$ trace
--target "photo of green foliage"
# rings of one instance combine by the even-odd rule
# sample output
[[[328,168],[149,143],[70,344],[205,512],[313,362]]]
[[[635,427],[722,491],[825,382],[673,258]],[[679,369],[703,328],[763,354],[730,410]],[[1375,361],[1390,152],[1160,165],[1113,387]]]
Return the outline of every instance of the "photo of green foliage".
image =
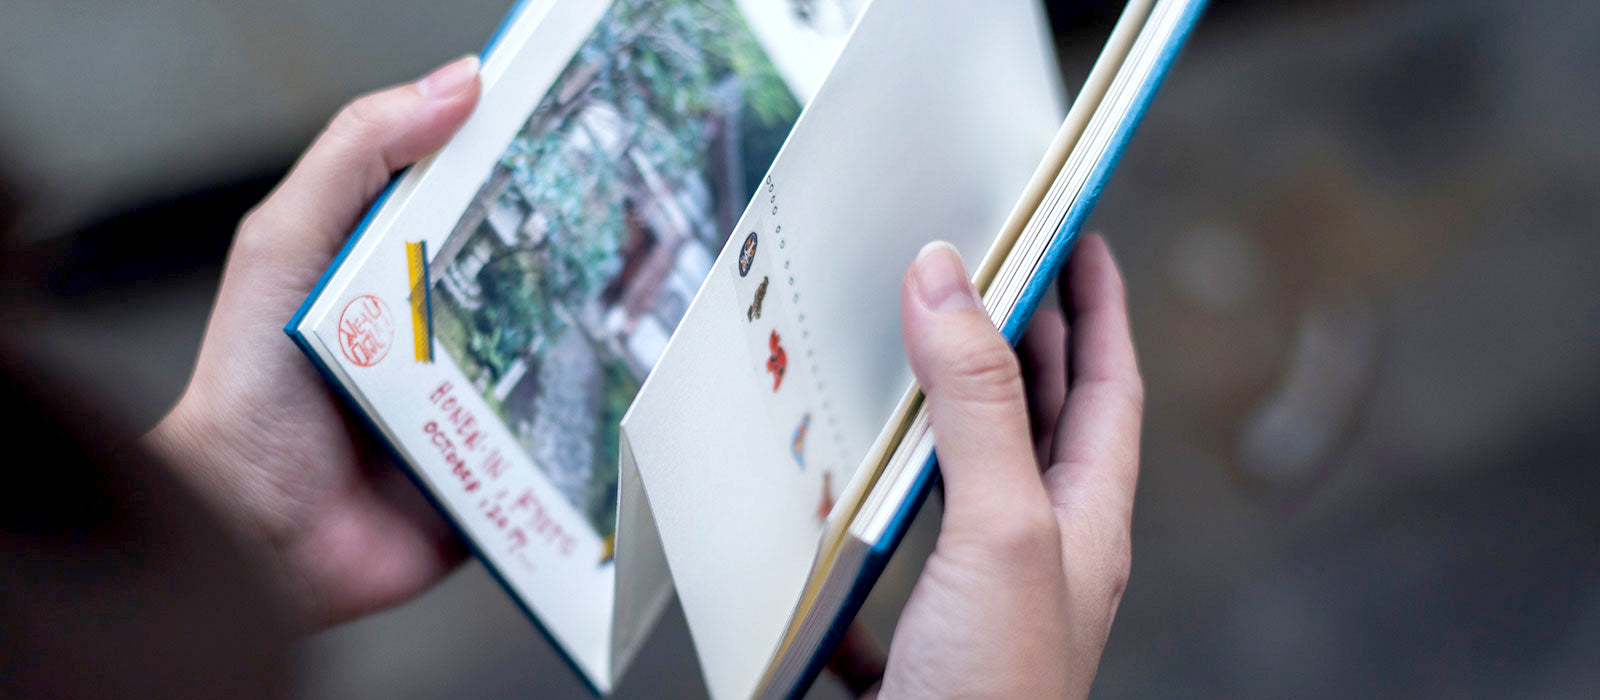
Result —
[[[505,422],[534,462],[604,538],[614,530],[620,420],[801,111],[798,103],[731,0],[619,0],[613,4],[505,151],[429,267],[436,339]]]

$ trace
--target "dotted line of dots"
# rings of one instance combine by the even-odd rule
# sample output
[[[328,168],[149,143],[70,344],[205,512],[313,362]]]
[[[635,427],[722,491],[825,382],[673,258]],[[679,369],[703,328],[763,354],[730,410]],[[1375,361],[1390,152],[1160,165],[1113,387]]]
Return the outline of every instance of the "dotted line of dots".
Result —
[[[821,409],[825,417],[836,446],[840,451],[842,458],[846,458],[843,436],[838,427],[838,419],[833,410],[831,399],[827,398],[826,385],[822,377],[820,366],[815,357],[815,350],[809,339],[809,328],[806,321],[807,317],[801,305],[801,296],[797,288],[797,281],[792,269],[791,261],[786,252],[787,242],[783,227],[780,223],[774,229],[779,249],[785,252],[780,255],[783,259],[783,275],[786,280],[790,297],[790,307],[794,313],[796,322],[799,327],[806,360],[816,383],[816,392],[821,401]],[[775,216],[778,211],[774,195],[772,212]],[[772,189],[770,179],[767,186]]]

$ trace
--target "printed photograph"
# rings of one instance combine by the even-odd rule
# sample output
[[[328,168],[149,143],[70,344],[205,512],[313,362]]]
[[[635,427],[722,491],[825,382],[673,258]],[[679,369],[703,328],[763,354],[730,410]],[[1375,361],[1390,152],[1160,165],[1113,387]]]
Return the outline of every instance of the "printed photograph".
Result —
[[[429,266],[436,340],[508,426],[530,457],[603,538],[614,532],[620,419],[659,356],[802,109],[731,0],[617,0],[507,148]]]

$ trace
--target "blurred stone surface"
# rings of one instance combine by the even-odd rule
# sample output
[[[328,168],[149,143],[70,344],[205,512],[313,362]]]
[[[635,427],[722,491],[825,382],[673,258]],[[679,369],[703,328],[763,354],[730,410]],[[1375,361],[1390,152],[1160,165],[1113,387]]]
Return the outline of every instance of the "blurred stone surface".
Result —
[[[1580,697],[1600,688],[1600,671],[1577,659],[1593,651],[1600,600],[1600,518],[1590,506],[1600,434],[1593,430],[1600,386],[1600,239],[1596,232],[1600,103],[1586,85],[1600,61],[1588,38],[1600,24],[1597,8],[1556,2],[1403,3],[1290,5],[1203,27],[1131,148],[1095,217],[1123,257],[1149,394],[1145,460],[1135,531],[1134,577],[1104,659],[1097,690],[1104,697]],[[1251,420],[1291,390],[1297,375],[1329,384],[1309,407],[1323,411],[1342,400],[1338,352],[1317,363],[1296,348],[1329,310],[1370,317],[1377,330],[1365,383],[1338,434],[1313,480],[1286,486],[1263,480],[1236,461]],[[1245,297],[1222,306],[1197,297],[1164,259],[1198,231],[1231,231],[1262,259],[1263,276]],[[1237,261],[1218,260],[1211,274],[1227,275]],[[1366,331],[1346,327],[1339,343]]]

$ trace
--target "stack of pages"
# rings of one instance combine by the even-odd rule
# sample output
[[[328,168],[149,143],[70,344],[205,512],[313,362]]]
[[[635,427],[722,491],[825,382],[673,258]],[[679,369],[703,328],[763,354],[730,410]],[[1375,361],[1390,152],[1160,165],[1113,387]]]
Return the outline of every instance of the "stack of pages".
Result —
[[[1130,0],[1070,109],[1038,0],[523,0],[484,54],[484,94],[476,113],[444,149],[397,178],[286,329],[386,442],[513,596],[599,693],[610,691],[677,590],[710,691],[715,697],[788,696],[805,690],[868,592],[935,478],[934,441],[898,336],[901,274],[923,244],[946,239],[963,252],[992,319],[1013,342],[1019,338],[1204,3],[1200,0]]]

